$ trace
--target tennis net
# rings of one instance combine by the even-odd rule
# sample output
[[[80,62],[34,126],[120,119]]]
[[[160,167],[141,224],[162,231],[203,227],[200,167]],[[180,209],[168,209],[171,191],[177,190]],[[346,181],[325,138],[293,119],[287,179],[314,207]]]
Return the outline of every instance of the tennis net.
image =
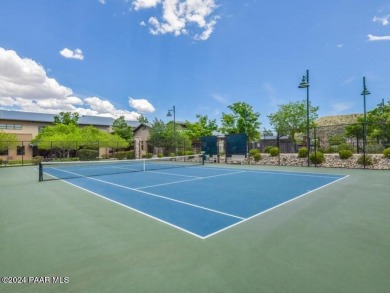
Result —
[[[196,155],[169,157],[145,159],[125,160],[109,160],[87,161],[57,162],[43,162],[39,164],[39,181],[59,179],[66,179],[82,177],[89,177],[114,174],[134,172],[139,172],[163,169],[177,168],[195,166],[204,164],[203,154]]]

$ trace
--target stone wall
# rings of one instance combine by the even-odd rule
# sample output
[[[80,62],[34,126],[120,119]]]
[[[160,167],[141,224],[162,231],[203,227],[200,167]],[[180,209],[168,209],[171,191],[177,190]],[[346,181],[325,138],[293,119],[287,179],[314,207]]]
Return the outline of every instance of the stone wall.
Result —
[[[307,158],[298,158],[298,154],[280,154],[280,156],[272,157],[268,154],[261,154],[262,159],[256,163],[253,159],[248,160],[246,159],[234,159],[228,158],[226,163],[237,164],[254,164],[258,165],[289,166],[307,166]],[[354,154],[351,158],[343,160],[339,158],[339,154],[325,154],[325,162],[316,166],[322,167],[335,168],[363,168],[363,166],[357,163],[358,159],[362,154]],[[373,165],[365,167],[368,169],[373,169],[390,170],[390,158],[386,158],[381,154],[367,154],[372,158]],[[225,161],[224,158],[220,158],[221,163]]]

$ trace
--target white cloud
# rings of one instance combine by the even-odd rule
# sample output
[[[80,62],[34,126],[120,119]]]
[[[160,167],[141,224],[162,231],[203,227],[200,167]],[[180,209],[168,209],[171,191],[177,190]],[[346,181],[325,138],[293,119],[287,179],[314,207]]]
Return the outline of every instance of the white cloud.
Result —
[[[144,99],[134,99],[130,97],[129,98],[129,105],[136,110],[141,113],[151,113],[155,111],[155,109],[151,103],[148,100]]]
[[[344,47],[344,44],[337,44],[337,48],[341,48]]]
[[[108,113],[113,112],[116,110],[114,106],[109,101],[101,100],[100,98],[96,97],[90,97],[83,100],[90,106],[91,109],[100,113]]]
[[[350,102],[339,102],[332,104],[332,112],[338,114],[346,112],[348,110],[352,109],[354,107],[354,103]]]
[[[390,41],[390,36],[375,36],[370,34],[369,36],[368,34],[368,41]]]
[[[128,120],[136,120],[140,114],[134,111],[117,109],[111,102],[95,97],[90,97],[83,99],[74,95],[71,89],[61,85],[54,79],[48,77],[44,68],[39,64],[33,60],[26,58],[21,58],[14,50],[6,50],[0,47],[0,108],[7,110],[15,110],[57,114],[62,111],[69,112],[77,112],[81,115],[89,115],[102,116],[116,118],[123,116]],[[138,111],[153,112],[154,108],[146,99],[134,100],[134,108]]]
[[[135,10],[145,9],[150,8],[152,8],[158,6],[156,5],[161,3],[161,0],[134,0],[132,4]]]
[[[3,107],[8,106],[6,107],[16,106],[16,101],[11,97],[0,97],[0,106],[5,106]]]
[[[59,84],[55,79],[47,77],[45,70],[41,65],[30,59],[19,57],[15,51],[11,50],[6,50],[0,47],[0,96],[27,98],[31,99],[54,98],[62,98],[72,94],[72,90]]]
[[[102,4],[106,4],[106,0],[97,0]]]
[[[217,8],[214,0],[142,0],[133,1],[134,10],[145,9],[162,5],[162,14],[160,17],[155,15],[150,17],[148,21],[150,33],[154,35],[165,34],[172,34],[176,36],[191,34],[195,40],[206,40],[210,37],[219,18],[219,17],[213,14]],[[145,25],[144,21],[141,25]]]
[[[383,25],[384,26],[385,26],[389,24],[390,14],[387,15],[383,17],[379,17],[375,16],[373,19],[373,22],[377,22]]]
[[[228,105],[230,103],[229,98],[223,95],[219,94],[212,94],[211,97],[218,102],[224,105]]]
[[[84,58],[84,56],[82,50],[80,49],[71,50],[67,48],[65,48],[59,52],[62,56],[66,58],[71,59],[83,60]]]
[[[353,77],[349,77],[345,79],[342,83],[342,85],[346,85],[351,83],[356,80],[356,77],[352,76]]]

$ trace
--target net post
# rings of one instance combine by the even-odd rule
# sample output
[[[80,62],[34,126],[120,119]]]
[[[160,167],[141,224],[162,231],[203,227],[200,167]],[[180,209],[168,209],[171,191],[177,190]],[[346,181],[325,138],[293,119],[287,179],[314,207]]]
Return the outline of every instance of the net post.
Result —
[[[39,182],[42,182],[43,180],[43,169],[41,161],[39,164]]]
[[[205,163],[206,155],[204,151],[202,151],[201,154],[202,154],[201,157],[201,164],[204,165]]]

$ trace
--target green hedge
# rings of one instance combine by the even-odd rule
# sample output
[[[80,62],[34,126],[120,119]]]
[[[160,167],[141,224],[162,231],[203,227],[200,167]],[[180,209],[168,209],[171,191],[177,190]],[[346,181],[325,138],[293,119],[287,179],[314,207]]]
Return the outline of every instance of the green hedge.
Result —
[[[98,151],[97,150],[87,149],[81,149],[77,151],[77,156],[78,156],[80,161],[88,161],[97,160],[98,155]]]
[[[37,165],[42,162],[44,158],[42,157],[44,156],[36,156],[32,158],[32,163],[35,165]]]
[[[119,160],[129,159],[130,157],[134,156],[134,152],[126,151],[119,151],[114,153],[113,157]]]

